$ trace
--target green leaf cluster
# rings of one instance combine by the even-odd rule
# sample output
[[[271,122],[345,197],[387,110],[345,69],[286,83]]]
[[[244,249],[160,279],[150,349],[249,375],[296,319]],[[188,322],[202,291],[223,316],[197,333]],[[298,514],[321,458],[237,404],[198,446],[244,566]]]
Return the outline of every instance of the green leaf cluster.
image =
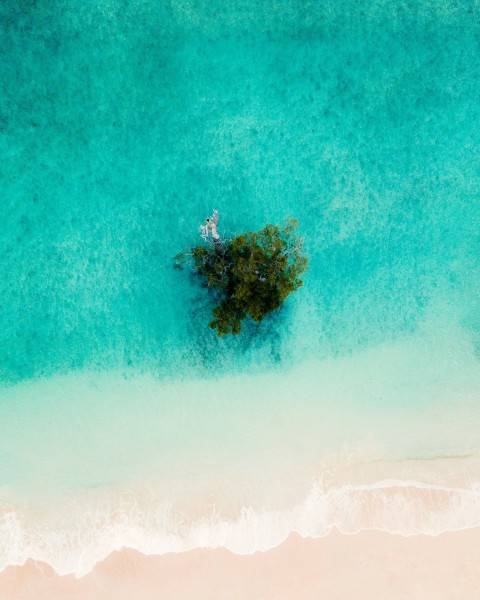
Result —
[[[241,330],[243,320],[249,317],[258,322],[281,306],[290,293],[298,289],[303,283],[301,277],[307,267],[308,259],[302,253],[303,240],[296,235],[297,220],[289,219],[281,226],[268,224],[258,232],[248,232],[237,236],[230,240],[208,246],[200,245],[192,248],[190,254],[196,274],[201,277],[206,286],[218,292],[219,303],[213,310],[213,319],[209,325],[220,336],[231,333],[237,335]],[[184,255],[177,255],[176,259],[184,260]],[[175,265],[179,268],[179,260]]]

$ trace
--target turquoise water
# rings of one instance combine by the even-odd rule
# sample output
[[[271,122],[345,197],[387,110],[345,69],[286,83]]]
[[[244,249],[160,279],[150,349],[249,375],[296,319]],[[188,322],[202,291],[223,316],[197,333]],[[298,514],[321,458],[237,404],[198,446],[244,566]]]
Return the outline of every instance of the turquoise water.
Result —
[[[442,320],[459,322],[471,335],[478,336],[479,202],[480,95],[479,8],[474,2],[283,2],[279,3],[129,2],[7,2],[1,6],[1,238],[0,372],[7,383],[81,369],[134,368],[161,376],[191,375],[287,365],[308,356],[327,357],[368,347],[416,330],[429,310]],[[303,289],[279,313],[235,340],[217,340],[207,326],[210,307],[204,295],[188,277],[171,269],[171,256],[196,240],[198,226],[214,207],[219,209],[223,233],[256,228],[289,215],[298,217],[310,257],[310,270]]]
[[[5,0],[0,4],[0,223],[0,506],[13,510],[0,517],[0,565],[23,562],[28,555],[51,562],[62,572],[83,573],[117,546],[159,552],[222,544],[237,550],[267,549],[293,530],[310,536],[341,522],[336,506],[356,515],[342,485],[351,481],[338,475],[340,493],[309,496],[313,481],[357,463],[467,457],[478,454],[480,378],[480,6],[474,2],[302,1],[262,2],[71,0],[17,2]],[[208,327],[212,302],[193,278],[172,268],[172,256],[200,239],[197,226],[217,207],[221,233],[232,234],[296,216],[310,261],[304,286],[276,313],[258,325],[250,323],[239,337],[218,339]],[[478,472],[470,490],[459,487],[435,531],[480,524]],[[203,522],[192,533],[184,523],[209,514],[212,504],[245,520],[229,536]],[[394,530],[431,532],[434,517],[422,514]],[[449,482],[423,468],[407,472],[438,486]],[[395,522],[394,514],[373,525]],[[473,507],[465,518],[459,505]],[[351,519],[349,532],[361,527]]]

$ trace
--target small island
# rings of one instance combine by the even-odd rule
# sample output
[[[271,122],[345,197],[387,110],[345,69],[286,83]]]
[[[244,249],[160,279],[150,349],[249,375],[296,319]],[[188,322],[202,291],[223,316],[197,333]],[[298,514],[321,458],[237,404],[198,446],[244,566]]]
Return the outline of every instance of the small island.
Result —
[[[301,276],[307,269],[308,258],[302,253],[303,239],[297,235],[298,222],[294,219],[287,219],[281,226],[269,224],[257,232],[247,232],[232,238],[222,238],[218,232],[219,213],[216,209],[199,229],[204,243],[174,256],[174,267],[181,270],[186,264],[190,264],[194,273],[201,278],[203,284],[214,292],[218,303],[213,310],[213,319],[209,325],[220,336],[230,333],[236,335],[242,330],[242,321],[248,317],[258,322],[281,306],[290,293],[298,289],[303,283]]]

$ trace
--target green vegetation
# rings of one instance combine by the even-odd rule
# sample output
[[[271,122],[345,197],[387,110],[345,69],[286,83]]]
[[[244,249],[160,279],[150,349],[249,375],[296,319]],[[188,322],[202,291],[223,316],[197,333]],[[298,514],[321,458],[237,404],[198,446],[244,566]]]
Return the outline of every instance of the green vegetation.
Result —
[[[207,220],[207,226],[201,227],[202,235],[209,245],[199,245],[192,248],[186,253],[180,253],[174,259],[176,268],[182,268],[187,261],[191,263],[193,270],[202,280],[205,285],[215,291],[218,299],[218,304],[213,310],[213,319],[209,325],[219,336],[230,333],[237,335],[241,330],[243,320],[249,316],[258,322],[273,311],[277,310],[288,296],[302,285],[301,275],[305,272],[308,260],[302,253],[303,239],[298,237],[296,233],[298,225],[297,220],[289,219],[281,226],[268,224],[258,232],[248,232],[237,236],[229,240],[222,240],[217,233],[218,213],[214,212],[214,218]],[[214,227],[212,238],[208,235]]]

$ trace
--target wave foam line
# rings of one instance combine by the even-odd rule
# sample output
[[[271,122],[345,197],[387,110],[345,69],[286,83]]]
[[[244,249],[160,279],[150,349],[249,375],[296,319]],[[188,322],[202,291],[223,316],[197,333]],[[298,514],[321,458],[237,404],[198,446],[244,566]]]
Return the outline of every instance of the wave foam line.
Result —
[[[21,565],[29,558],[48,563],[61,575],[72,573],[77,577],[83,576],[112,552],[127,546],[144,554],[162,555],[171,552],[186,552],[193,549],[224,547],[237,554],[249,554],[258,551],[266,551],[281,544],[293,531],[304,537],[318,538],[327,535],[334,527],[344,534],[353,534],[363,530],[374,529],[406,536],[421,534],[435,536],[442,533],[480,526],[480,483],[475,483],[468,489],[440,487],[414,481],[384,480],[371,485],[347,485],[325,491],[321,483],[315,485],[305,500],[290,509],[270,511],[244,507],[236,520],[225,520],[215,511],[207,517],[191,523],[176,514],[172,507],[165,503],[157,504],[147,511],[141,509],[133,502],[126,503],[121,501],[114,507],[107,508],[100,503],[95,506],[90,505],[81,515],[78,504],[69,516],[65,512],[59,520],[58,508],[39,518],[13,508],[5,509],[0,519],[0,571],[11,565]]]

